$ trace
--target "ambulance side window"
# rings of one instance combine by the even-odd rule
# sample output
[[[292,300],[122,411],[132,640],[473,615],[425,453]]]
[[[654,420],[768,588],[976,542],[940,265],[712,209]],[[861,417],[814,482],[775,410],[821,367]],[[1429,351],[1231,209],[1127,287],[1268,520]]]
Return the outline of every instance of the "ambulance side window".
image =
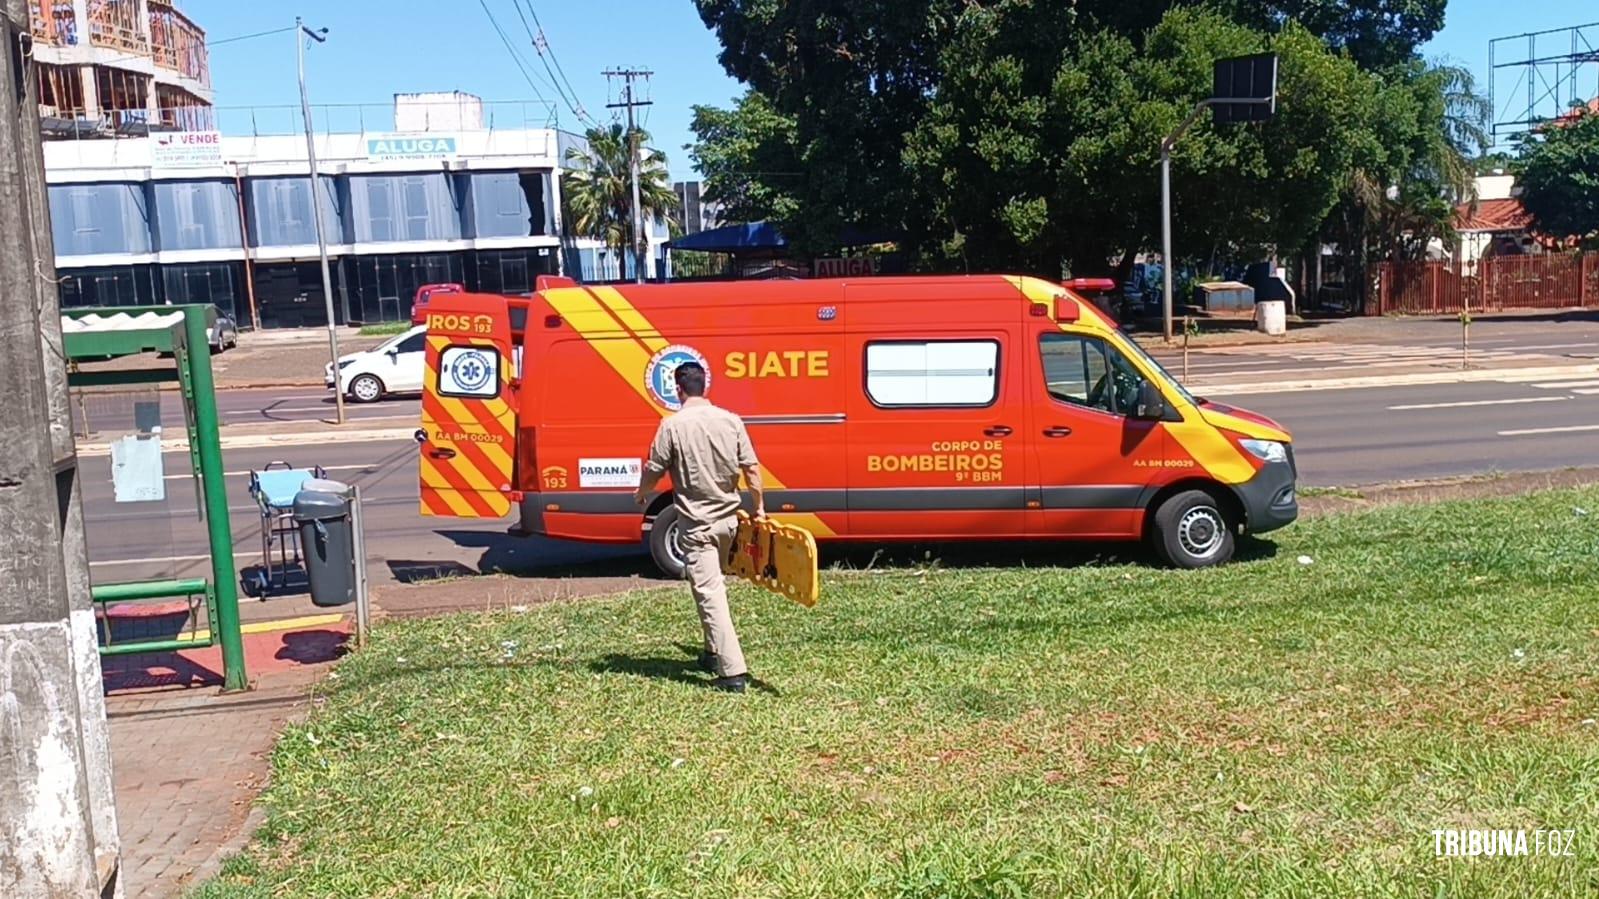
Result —
[[[872,403],[880,408],[987,407],[996,401],[998,388],[999,344],[992,340],[894,340],[867,342],[865,349],[865,390]]]
[[[1047,391],[1054,400],[1116,414],[1125,414],[1136,401],[1139,378],[1136,369],[1117,351],[1098,338],[1062,333],[1048,333],[1041,336],[1040,349]]]

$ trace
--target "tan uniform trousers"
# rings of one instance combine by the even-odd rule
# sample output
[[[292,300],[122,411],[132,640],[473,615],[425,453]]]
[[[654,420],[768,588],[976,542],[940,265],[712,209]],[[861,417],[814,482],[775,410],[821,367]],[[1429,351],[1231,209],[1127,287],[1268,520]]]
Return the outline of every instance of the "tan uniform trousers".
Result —
[[[684,532],[683,542],[686,558],[687,575],[702,625],[705,650],[715,655],[718,663],[717,676],[728,677],[747,674],[747,667],[731,617],[722,566],[739,524],[735,516],[710,524],[694,524]]]

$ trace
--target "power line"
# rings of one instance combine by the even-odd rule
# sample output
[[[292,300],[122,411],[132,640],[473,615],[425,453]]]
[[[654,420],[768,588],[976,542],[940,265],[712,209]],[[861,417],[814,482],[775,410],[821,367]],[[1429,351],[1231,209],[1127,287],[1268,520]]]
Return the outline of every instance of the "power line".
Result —
[[[286,27],[237,36],[206,42],[207,48],[255,38],[275,35],[295,30],[293,26]]]
[[[512,5],[524,27],[524,31],[528,36],[530,44],[537,48],[537,43],[532,26],[531,26],[519,0],[512,0]],[[542,82],[555,92],[570,109],[572,104],[563,91],[559,83],[551,75]],[[546,62],[545,69],[548,74],[548,66]]]
[[[581,121],[585,114],[580,105],[562,86],[551,69],[549,63],[544,57],[540,48],[540,35],[535,33],[535,26],[529,22],[520,0],[512,0],[512,5],[523,25],[530,44],[536,51],[547,76],[546,81],[570,111]]]
[[[486,0],[480,0],[480,4],[494,29],[497,33],[516,66],[522,74],[539,101],[544,102],[544,99],[522,59],[501,26]]]
[[[229,37],[212,41],[201,42],[208,51],[212,48],[241,41],[285,33],[296,30],[293,26]],[[125,61],[150,58],[150,54],[131,53],[100,60],[96,64],[110,64]]]
[[[559,73],[558,91],[560,83],[564,83],[566,90],[562,93],[573,113],[582,123],[594,128],[598,126],[579,101],[577,92],[564,72],[543,28],[533,4],[533,0],[525,0],[528,13],[531,17],[537,35],[530,33],[534,48],[553,81]],[[518,4],[524,0],[513,0],[513,4]],[[554,70],[549,69],[553,62]]]

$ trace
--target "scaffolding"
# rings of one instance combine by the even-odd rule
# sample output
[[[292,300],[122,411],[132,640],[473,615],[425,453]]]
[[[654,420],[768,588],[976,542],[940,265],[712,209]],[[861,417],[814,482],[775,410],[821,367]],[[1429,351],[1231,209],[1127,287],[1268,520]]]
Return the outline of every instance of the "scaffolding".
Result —
[[[1489,94],[1493,112],[1491,136],[1494,147],[1508,145],[1516,137],[1550,121],[1569,115],[1574,107],[1593,103],[1599,96],[1599,21],[1588,24],[1496,38],[1489,41]]]

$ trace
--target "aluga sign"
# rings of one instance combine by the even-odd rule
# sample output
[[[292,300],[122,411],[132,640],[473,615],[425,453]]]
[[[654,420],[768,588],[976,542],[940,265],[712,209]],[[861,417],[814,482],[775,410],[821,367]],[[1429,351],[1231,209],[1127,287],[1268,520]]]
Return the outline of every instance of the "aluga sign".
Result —
[[[457,142],[454,136],[421,136],[387,135],[366,140],[368,158],[376,161],[454,158],[457,154]]]

